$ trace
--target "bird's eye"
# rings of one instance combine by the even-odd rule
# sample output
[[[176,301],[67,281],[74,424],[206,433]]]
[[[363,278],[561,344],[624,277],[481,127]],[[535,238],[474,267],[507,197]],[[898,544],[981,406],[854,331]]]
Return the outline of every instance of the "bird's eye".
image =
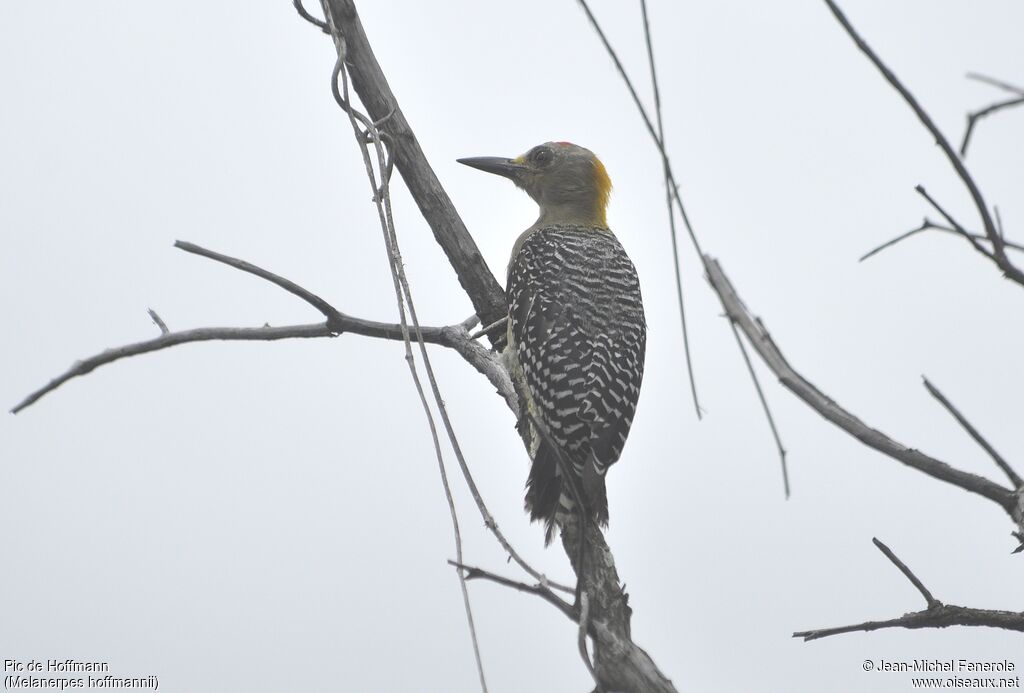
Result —
[[[544,166],[551,162],[553,155],[552,151],[548,148],[542,147],[534,150],[529,158],[533,161],[532,162],[540,166]]]

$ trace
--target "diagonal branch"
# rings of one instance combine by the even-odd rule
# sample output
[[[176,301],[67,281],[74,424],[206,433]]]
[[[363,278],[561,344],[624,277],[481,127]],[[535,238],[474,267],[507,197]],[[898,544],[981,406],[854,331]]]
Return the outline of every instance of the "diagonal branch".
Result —
[[[1011,466],[973,426],[959,411],[927,378],[923,377],[924,385],[931,395],[950,413],[972,438],[976,442],[987,452],[996,464],[1006,475],[1015,489],[1021,489],[1024,485],[1024,481]]]
[[[663,170],[666,192],[666,198],[677,298],[681,323],[685,358],[693,403],[698,420],[702,418],[702,409],[699,403],[691,356],[683,290],[675,215],[673,205],[673,184],[667,156],[662,156]],[[665,138],[660,95],[646,0],[640,0],[641,10],[648,61],[651,78],[657,123],[657,140],[661,149],[664,150]],[[584,5],[586,11],[596,26],[596,22],[588,8]]]
[[[310,304],[330,320],[337,315],[338,311],[320,297],[287,279],[243,260],[222,254],[185,241],[176,241],[174,246],[186,252],[208,258],[226,265],[269,281]]]
[[[942,628],[955,625],[999,628],[1024,632],[1024,612],[1015,612],[948,605],[935,598],[911,570],[882,542],[874,537],[873,543],[895,565],[923,596],[928,604],[926,609],[908,613],[896,618],[882,621],[871,621],[845,626],[796,632],[792,636],[808,641],[845,633],[861,631],[865,632],[888,628],[900,627],[909,629],[932,628]]]
[[[730,326],[754,386],[774,439],[780,459],[784,488],[785,498],[790,498],[790,489],[786,457],[787,453],[783,445],[772,414],[757,375],[745,346],[739,334],[734,321],[730,320]]]
[[[15,415],[73,378],[86,375],[101,366],[122,359],[164,349],[186,343],[219,340],[226,341],[271,341],[293,338],[333,337],[338,334],[325,323],[276,327],[211,327],[164,333],[156,338],[109,349],[77,362],[69,369],[26,397],[10,410]]]
[[[373,121],[387,120],[387,129],[390,135],[394,163],[439,244],[444,251],[483,324],[490,324],[507,313],[503,290],[484,261],[480,252],[428,162],[373,53],[352,0],[324,0],[329,8],[331,17],[343,35],[347,46],[347,68],[352,78],[352,85]]]
[[[976,73],[968,73],[967,78],[994,86],[1015,95],[1013,98],[994,103],[978,111],[967,113],[967,127],[964,134],[959,154],[964,157],[972,134],[978,121],[998,111],[1024,103],[1024,92],[1022,88],[994,78]]]
[[[905,446],[866,424],[838,404],[800,374],[789,364],[761,322],[752,315],[740,299],[718,262],[707,256],[705,265],[709,268],[708,279],[718,295],[727,314],[744,333],[750,343],[770,370],[778,377],[781,383],[822,416],[864,444],[926,474],[992,500],[1009,513],[1015,522],[1020,522],[1019,511],[1014,492],[981,476],[957,469],[948,464],[914,449]]]
[[[994,252],[986,248],[954,218],[930,195],[922,185],[916,185],[915,189],[950,225],[955,233],[966,239],[970,245],[979,253],[990,259],[995,259]],[[1001,234],[999,237],[1002,240]]]
[[[892,551],[888,546],[876,538],[872,538],[872,541],[879,550],[895,565],[923,596],[928,607],[930,608],[941,604],[923,584],[920,580]]]
[[[980,82],[985,83],[1003,90],[1020,96],[1024,96],[1024,88],[1006,82],[989,76],[971,72],[966,75],[966,78]]]
[[[272,341],[291,338],[333,337],[345,333],[391,340],[403,340],[402,325],[361,319],[342,313],[317,295],[285,278],[243,260],[209,250],[188,242],[178,241],[175,246],[190,253],[211,259],[269,281],[311,304],[328,319],[324,323],[275,327],[240,328],[236,327],[210,327],[174,332],[168,331],[165,324],[150,310],[150,315],[161,330],[161,337],[108,349],[75,363],[66,371],[26,397],[12,409],[12,413],[19,412],[73,378],[88,374],[98,367],[119,360],[192,342],[211,341]],[[467,323],[443,327],[420,327],[420,333],[424,342],[441,345],[455,350],[479,372],[486,376],[513,411],[518,412],[518,400],[505,369],[499,358],[469,339]]]
[[[929,219],[925,218],[920,226],[903,233],[867,252],[857,260],[861,262],[909,238],[926,231],[933,230],[963,237],[965,232],[972,239],[979,242],[987,242],[989,238],[980,234],[961,231],[948,226],[939,225]],[[1024,246],[1010,241],[1005,241],[1006,248],[1024,252]]]
[[[465,571],[465,580],[481,579],[491,581],[524,593],[536,595],[554,606],[571,620],[575,622],[579,622],[579,615],[572,605],[556,595],[542,576],[542,580],[535,585],[531,585],[495,574],[480,568],[475,567],[449,560],[448,564]]]
[[[917,100],[859,34],[833,0],[823,0],[835,17],[860,50],[867,56],[887,81],[902,97],[914,112],[922,124],[934,138],[967,190],[979,215],[984,231],[992,246],[990,257],[1009,279],[1024,286],[1024,273],[1010,262],[1005,253],[1005,244],[976,182],[967,170],[963,161]]]
[[[1001,110],[1024,104],[1024,95],[992,103],[988,106],[977,111],[967,113],[967,126],[964,133],[960,149],[960,153],[961,157],[965,157],[974,130],[977,124],[981,119],[989,116]]]

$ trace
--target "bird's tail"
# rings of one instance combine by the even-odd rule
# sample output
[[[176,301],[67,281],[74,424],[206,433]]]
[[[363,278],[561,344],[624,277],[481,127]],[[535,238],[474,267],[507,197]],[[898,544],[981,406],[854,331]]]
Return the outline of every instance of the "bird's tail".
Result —
[[[577,513],[574,490],[564,484],[557,451],[546,442],[542,440],[534,458],[526,486],[525,507],[533,521],[543,520],[545,527],[545,546],[552,541],[557,515]],[[606,527],[608,520],[608,509],[604,474],[599,472],[593,461],[586,461],[580,475],[576,464],[566,459],[566,464],[574,478],[576,489],[582,498],[587,517]]]

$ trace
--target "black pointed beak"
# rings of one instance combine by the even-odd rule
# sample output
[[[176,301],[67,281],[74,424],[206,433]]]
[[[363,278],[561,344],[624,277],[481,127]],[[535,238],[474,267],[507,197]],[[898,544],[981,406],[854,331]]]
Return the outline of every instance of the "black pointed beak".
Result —
[[[500,157],[472,157],[457,159],[457,162],[479,170],[505,177],[510,179],[516,181],[521,173],[526,170],[527,167],[511,159]]]

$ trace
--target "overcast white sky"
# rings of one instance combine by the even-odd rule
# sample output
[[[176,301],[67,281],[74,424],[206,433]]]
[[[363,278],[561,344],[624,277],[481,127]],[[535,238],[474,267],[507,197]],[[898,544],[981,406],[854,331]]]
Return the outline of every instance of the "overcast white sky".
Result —
[[[345,335],[337,340],[191,345],[118,363],[69,384],[22,414],[0,418],[0,524],[4,529],[0,597],[0,659],[108,660],[114,675],[157,675],[166,691],[473,691],[478,689],[457,580],[445,562],[455,551],[427,428],[398,345]],[[863,673],[864,659],[959,658],[1024,662],[1021,635],[982,629],[859,633],[806,644],[789,637],[796,630],[892,617],[923,606],[920,596],[870,543],[884,539],[944,602],[1024,610],[1024,557],[1012,555],[1011,523],[995,504],[920,474],[865,448],[812,413],[760,369],[790,456],[793,497],[786,502],[771,437],[720,308],[687,244],[683,262],[698,386],[708,415],[698,423],[688,399],[658,158],[617,74],[575,2],[363,2],[359,6],[374,49],[421,143],[493,269],[502,278],[512,241],[535,218],[532,202],[506,182],[457,165],[457,156],[517,154],[546,139],[573,140],[601,155],[616,185],[609,217],[642,276],[650,332],[646,379],[631,440],[609,479],[612,546],[632,599],[634,636],[683,691],[908,691],[910,675]],[[6,408],[81,357],[157,334],[145,311],[155,308],[172,328],[314,322],[316,311],[266,283],[170,247],[179,238],[246,259],[298,281],[354,315],[392,321],[395,303],[361,161],[328,88],[334,48],[283,1],[250,3],[7,2],[0,5],[0,320],[0,399]],[[860,265],[861,253],[918,223],[927,209],[912,187],[919,183],[973,225],[970,202],[931,139],[819,2],[650,2],[670,154],[697,231],[795,366],[848,409],[902,442],[1004,484],[997,469],[920,387],[925,373],[1024,471],[1021,412],[1024,292],[955,238],[922,236]],[[846,1],[849,17],[955,140],[967,112],[1003,95],[962,77],[969,69],[1024,82],[1020,2]],[[504,405],[484,380],[452,354],[434,350],[441,384],[464,449],[491,510],[514,544],[548,576],[569,579],[562,549],[548,548],[520,509],[528,462]],[[570,622],[539,600],[487,583],[470,586],[491,691],[590,691]],[[395,216],[422,321],[432,324],[459,322],[473,311],[401,183],[395,183]],[[1021,198],[1024,110],[999,114],[980,126],[967,162],[1015,239],[1024,238]],[[649,93],[638,3],[604,0],[593,6],[645,96]],[[480,521],[461,481],[456,484],[467,560],[515,576]]]

